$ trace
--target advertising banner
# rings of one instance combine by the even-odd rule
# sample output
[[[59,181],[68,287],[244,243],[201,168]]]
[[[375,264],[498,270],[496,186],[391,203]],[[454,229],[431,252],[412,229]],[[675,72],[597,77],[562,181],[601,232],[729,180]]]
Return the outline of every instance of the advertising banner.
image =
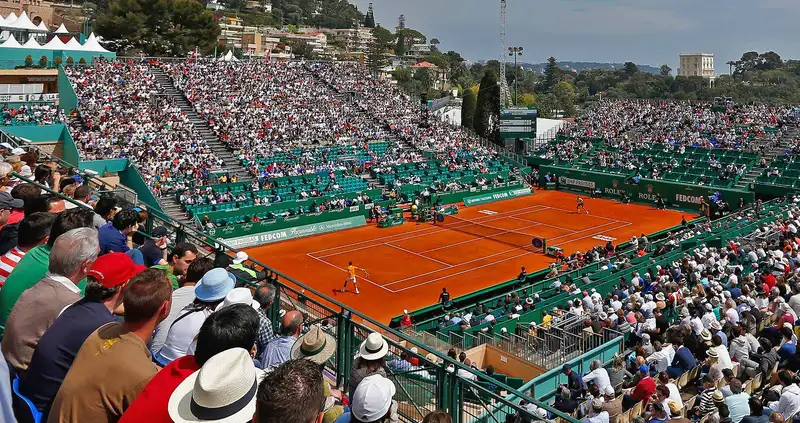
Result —
[[[366,220],[364,216],[352,216],[352,217],[276,230],[266,230],[265,232],[263,227],[255,227],[265,222],[252,223],[252,227],[244,227],[248,225],[241,225],[238,227],[225,227],[216,229],[208,232],[219,240],[234,248],[243,248],[266,244],[336,231],[358,227],[366,225]],[[260,231],[249,235],[226,238],[234,233],[237,229],[246,231],[256,229]]]
[[[464,202],[465,206],[469,206],[481,204],[529,195],[531,194],[530,188],[520,188],[484,194],[464,198]]]

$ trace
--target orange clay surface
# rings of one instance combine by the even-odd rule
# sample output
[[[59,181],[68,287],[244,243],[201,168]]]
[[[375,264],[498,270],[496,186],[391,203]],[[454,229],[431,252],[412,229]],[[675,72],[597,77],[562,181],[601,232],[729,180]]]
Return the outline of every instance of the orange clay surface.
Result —
[[[247,249],[250,256],[378,321],[386,323],[405,309],[415,310],[435,303],[443,287],[447,288],[453,298],[515,278],[523,265],[530,273],[547,267],[554,260],[540,253],[535,253],[503,243],[432,225],[407,221],[404,225],[382,229],[373,223],[363,227]],[[504,230],[511,230],[547,239],[547,245],[560,247],[568,254],[606,244],[599,237],[612,237],[615,246],[643,233],[649,234],[678,225],[685,214],[687,221],[694,217],[681,212],[656,209],[650,206],[619,203],[615,201],[583,197],[590,215],[576,214],[576,195],[562,192],[541,190],[530,196],[469,207],[460,206],[458,217]],[[346,268],[351,260],[356,267],[366,269],[368,273],[357,271],[357,280],[360,294],[356,295],[351,283],[345,293],[339,292],[347,276]]]

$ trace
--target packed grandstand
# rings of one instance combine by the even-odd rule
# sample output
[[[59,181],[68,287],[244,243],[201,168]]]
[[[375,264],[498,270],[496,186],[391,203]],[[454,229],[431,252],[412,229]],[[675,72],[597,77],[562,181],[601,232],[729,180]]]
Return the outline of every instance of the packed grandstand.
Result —
[[[66,422],[212,421],[309,422],[570,422],[609,423],[686,421],[709,423],[790,422],[800,411],[798,331],[800,327],[800,212],[797,113],[792,107],[653,101],[601,101],[552,139],[538,143],[521,162],[472,134],[422,113],[418,101],[354,63],[193,61],[104,61],[64,69],[79,100],[76,111],[38,103],[3,106],[3,123],[10,134],[15,126],[66,123],[82,160],[129,158],[155,196],[178,203],[177,214],[193,222],[190,226],[109,190],[105,183],[5,132],[0,147],[0,318],[5,365],[0,365],[0,420]],[[668,182],[708,190],[703,202],[732,202],[727,195],[740,194],[741,201],[664,231],[617,243],[602,243],[588,251],[555,253],[552,266],[462,297],[441,296],[441,303],[399,315],[386,327],[314,291],[313,281],[291,281],[240,251],[224,249],[211,233],[263,221],[326,218],[326,213],[353,210],[379,216],[397,208],[427,204],[427,197],[521,186],[577,190],[557,176],[570,172],[619,176],[610,190],[588,187],[592,195],[622,200],[638,186]],[[504,359],[489,365],[472,354],[479,348],[498,350]],[[537,368],[534,374],[503,365],[511,361]]]

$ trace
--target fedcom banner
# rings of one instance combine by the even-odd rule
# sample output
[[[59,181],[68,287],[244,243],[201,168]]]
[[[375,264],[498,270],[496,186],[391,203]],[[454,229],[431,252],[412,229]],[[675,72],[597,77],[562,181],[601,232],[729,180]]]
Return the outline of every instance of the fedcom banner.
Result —
[[[544,175],[549,174],[557,176],[558,188],[579,191],[591,192],[596,190],[600,190],[604,198],[619,198],[625,193],[633,202],[654,203],[660,194],[667,205],[686,209],[699,210],[699,206],[704,199],[708,203],[708,197],[716,192],[720,193],[733,209],[737,209],[740,197],[747,204],[754,202],[754,193],[730,189],[725,189],[656,180],[642,179],[637,185],[623,175],[617,175],[588,171],[583,171],[552,166],[540,166],[541,183],[545,185]]]
[[[481,204],[528,195],[532,194],[530,188],[520,188],[501,191],[474,196],[464,197],[464,202],[465,206],[469,206]]]
[[[358,227],[367,225],[365,216],[352,216],[352,217],[282,229],[274,230],[268,230],[265,232],[230,238],[218,237],[217,240],[222,241],[231,247],[238,248],[243,248],[266,244],[320,234]],[[217,229],[215,234],[220,235],[220,229]]]

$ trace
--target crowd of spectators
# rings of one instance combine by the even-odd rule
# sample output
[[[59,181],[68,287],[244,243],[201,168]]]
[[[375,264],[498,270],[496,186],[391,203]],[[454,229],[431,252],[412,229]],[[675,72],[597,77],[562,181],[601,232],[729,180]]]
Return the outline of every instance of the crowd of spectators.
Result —
[[[583,315],[587,329],[597,333],[612,330],[627,335],[626,350],[629,354],[617,356],[607,369],[597,360],[584,375],[565,365],[562,370],[568,382],[559,388],[554,405],[557,410],[583,418],[587,423],[616,422],[636,406],[636,416],[655,423],[686,418],[696,421],[741,423],[789,421],[800,411],[800,380],[795,375],[800,369],[796,332],[800,327],[800,199],[796,198],[778,209],[767,212],[772,221],[756,229],[753,237],[747,236],[716,247],[702,245],[686,252],[683,258],[663,267],[655,266],[640,274],[636,272],[620,277],[619,283],[604,297],[592,289],[580,290],[575,287],[551,286],[550,289],[564,289],[583,297],[564,306],[545,311],[542,322],[532,323],[529,334],[541,337],[561,320]],[[681,242],[721,225],[740,225],[766,217],[763,211],[753,206],[722,222],[695,228],[688,227],[672,236],[664,250],[678,248]],[[524,303],[508,301],[509,309],[532,307],[538,296]]]
[[[11,106],[4,104],[0,110],[3,125],[47,125],[66,122],[66,117],[61,109],[57,105],[49,103],[31,103],[29,104],[22,104],[18,106]]]
[[[715,104],[708,102],[606,100],[590,108],[567,132],[572,135],[614,139],[621,146],[629,144],[634,147],[646,144],[664,144],[711,149],[716,148],[759,152],[758,146],[747,142],[753,137],[761,137],[774,140],[781,136],[779,132],[767,132],[767,128],[780,128],[789,121],[795,121],[791,108],[762,105],[731,105],[723,106],[721,111]]]
[[[8,175],[14,168],[0,161],[0,213],[0,326],[4,361],[0,365],[0,419],[4,422],[28,421],[34,411],[42,422],[206,422],[399,423],[395,384],[384,369],[390,345],[379,333],[370,334],[354,356],[352,376],[343,390],[338,390],[324,369],[338,349],[330,321],[321,322],[289,303],[276,304],[277,276],[247,266],[248,256],[241,251],[233,258],[223,253],[214,254],[186,243],[171,243],[165,227],[154,227],[148,236],[139,231],[147,218],[147,212],[105,194],[99,195],[72,169],[50,168],[46,175],[37,167],[37,183],[24,183]],[[433,412],[423,420],[432,423],[451,423],[447,413]],[[268,317],[275,306],[280,308],[279,323]],[[32,409],[12,397],[29,398]],[[0,154],[11,157],[11,150],[0,145]],[[69,200],[43,190],[51,187]]]
[[[128,158],[140,168],[147,184],[157,193],[163,194],[182,189],[193,184],[203,184],[209,179],[209,170],[218,169],[224,164],[205,143],[186,116],[170,97],[161,95],[160,89],[147,64],[133,61],[96,61],[92,66],[67,68],[67,73],[72,82],[79,100],[80,118],[70,127],[73,137],[84,160],[116,158]]]

